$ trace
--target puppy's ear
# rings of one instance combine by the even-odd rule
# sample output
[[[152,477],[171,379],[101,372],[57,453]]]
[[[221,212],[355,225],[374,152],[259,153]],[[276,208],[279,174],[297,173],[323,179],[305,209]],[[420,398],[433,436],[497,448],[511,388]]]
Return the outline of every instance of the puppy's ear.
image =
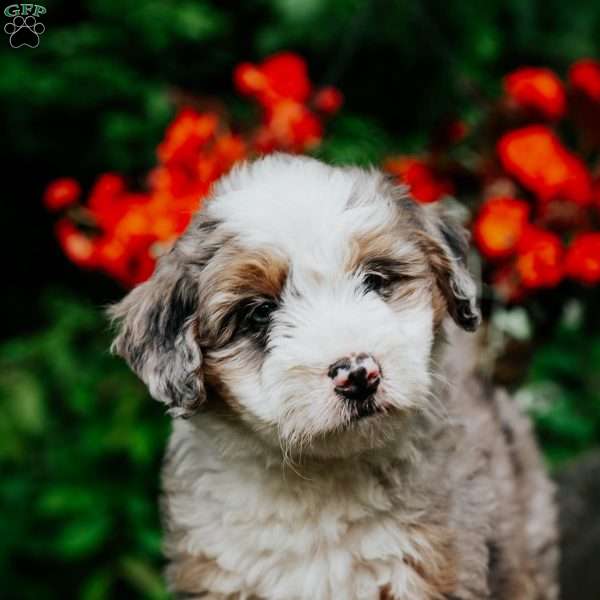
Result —
[[[469,245],[469,237],[467,231],[448,215],[442,213],[437,206],[422,206],[422,212],[424,216],[423,229],[419,234],[419,239],[428,257],[438,285],[445,299],[449,313],[453,319],[459,326],[468,331],[475,331],[481,322],[481,316],[477,301],[477,287],[474,280],[467,267],[467,256]]]
[[[120,302],[109,309],[109,315],[118,325],[118,334],[112,345],[112,351],[123,357],[134,371],[147,385],[152,396],[168,406],[168,413],[177,417],[189,417],[206,397],[201,375],[202,356],[196,337],[196,326],[198,294],[197,286],[176,259],[173,251],[161,259],[153,276],[148,281],[137,286]]]

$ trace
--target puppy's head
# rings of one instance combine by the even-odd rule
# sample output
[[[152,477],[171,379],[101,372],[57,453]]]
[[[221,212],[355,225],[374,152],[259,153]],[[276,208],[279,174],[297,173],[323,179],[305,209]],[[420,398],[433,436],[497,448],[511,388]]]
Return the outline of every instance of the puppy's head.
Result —
[[[188,416],[204,410],[238,420],[267,443],[324,454],[343,454],[384,444],[391,433],[428,410],[431,379],[431,356],[436,334],[446,313],[462,328],[473,331],[479,322],[474,283],[465,267],[466,239],[454,225],[414,201],[377,171],[329,167],[313,159],[276,155],[239,167],[217,185],[213,195],[168,255],[162,258],[152,278],[135,289],[111,311],[121,326],[114,348],[146,383],[152,395],[167,405],[173,416]]]

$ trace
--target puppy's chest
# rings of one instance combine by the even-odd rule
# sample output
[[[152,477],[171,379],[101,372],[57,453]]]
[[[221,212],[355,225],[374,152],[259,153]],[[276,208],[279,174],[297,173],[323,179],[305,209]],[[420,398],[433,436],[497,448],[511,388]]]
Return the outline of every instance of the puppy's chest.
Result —
[[[177,540],[176,549],[171,543],[169,553],[174,562],[170,569],[170,580],[176,589],[189,592],[207,591],[235,598],[257,597],[271,600],[329,600],[335,598],[354,600],[402,599],[423,600],[441,597],[453,588],[453,572],[448,532],[442,527],[424,522],[422,517],[400,510],[391,493],[372,479],[350,485],[335,484],[319,487],[307,482],[303,485],[287,485],[285,481],[256,476],[233,482],[226,474],[204,474],[202,482],[168,501],[172,540]]]

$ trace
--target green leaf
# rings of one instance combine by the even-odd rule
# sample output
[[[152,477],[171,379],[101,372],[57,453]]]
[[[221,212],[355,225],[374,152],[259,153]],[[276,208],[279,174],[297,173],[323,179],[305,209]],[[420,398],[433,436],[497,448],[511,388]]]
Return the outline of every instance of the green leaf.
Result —
[[[90,554],[98,550],[110,535],[111,523],[107,516],[99,514],[87,519],[74,521],[66,525],[60,532],[56,539],[56,548],[61,555],[66,558],[71,558]]]
[[[149,564],[135,557],[125,557],[121,563],[121,568],[125,578],[146,598],[153,600],[162,600],[168,598],[162,579],[158,571]]]

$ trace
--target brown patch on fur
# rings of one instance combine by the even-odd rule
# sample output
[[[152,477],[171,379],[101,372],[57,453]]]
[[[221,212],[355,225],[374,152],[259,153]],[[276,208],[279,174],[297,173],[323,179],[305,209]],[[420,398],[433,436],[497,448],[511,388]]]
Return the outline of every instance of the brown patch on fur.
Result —
[[[248,366],[254,361],[259,368],[262,355],[250,342],[235,339],[235,334],[243,319],[243,314],[240,309],[246,302],[262,298],[275,300],[280,295],[287,278],[289,267],[287,260],[280,254],[266,250],[258,251],[249,251],[232,242],[218,251],[206,269],[201,284],[201,302],[205,309],[198,327],[198,335],[204,351],[203,373],[205,384],[211,391],[206,409],[212,411],[228,421],[238,420],[249,412],[223,382],[223,365],[230,364],[232,359],[240,359]]]
[[[210,360],[205,362],[204,374],[205,386],[207,389],[207,394],[206,409],[229,421],[238,421],[240,415],[250,415],[248,410],[224,384],[220,375],[219,363]]]
[[[368,269],[370,265],[382,264],[394,274],[403,277],[417,277],[425,275],[423,256],[418,247],[407,240],[405,248],[396,228],[392,228],[388,231],[377,229],[358,235],[351,241],[351,253],[346,268],[348,272],[353,273],[361,269]]]
[[[441,325],[447,313],[447,303],[438,285],[434,285],[432,288],[432,302],[434,323],[434,327],[437,331]]]
[[[416,539],[426,539],[428,547],[424,554],[424,560],[420,561],[407,554],[403,558],[403,563],[416,574],[422,585],[422,591],[429,600],[440,600],[452,597],[452,593],[456,590],[457,582],[457,567],[451,540],[451,534],[446,528],[435,525],[413,526],[410,531]],[[396,600],[391,591],[390,584],[380,588],[379,600]]]
[[[204,598],[217,598],[221,600],[238,600],[242,597],[242,593],[222,594],[208,592],[203,586],[201,582],[207,577],[214,576],[215,561],[201,556],[195,556],[187,553],[177,557],[176,560],[167,567],[165,575],[168,583],[169,591],[173,593],[176,599],[181,599],[192,600]],[[243,595],[248,600],[263,600],[255,595],[249,596]]]
[[[433,289],[433,296],[434,322],[437,329],[440,326],[445,316],[450,308],[449,299],[453,297],[454,293],[451,286],[453,266],[450,258],[438,242],[428,234],[421,232],[417,232],[418,238],[423,248],[428,260],[435,278],[436,283]]]
[[[279,254],[265,250],[261,251],[248,251],[234,244],[229,244],[216,253],[204,272],[201,283],[201,293],[200,304],[205,307],[205,317],[199,329],[210,347],[218,347],[231,335],[231,311],[243,301],[257,298],[276,299],[280,294],[287,278],[289,267],[287,260]]]
[[[196,556],[189,554],[182,554],[175,559],[167,568],[165,574],[170,590],[176,594],[199,595],[205,592],[201,583],[214,567],[210,564],[214,562],[207,558],[200,556]]]
[[[475,331],[480,324],[481,316],[476,301],[476,290],[474,282],[468,270],[466,262],[466,237],[453,225],[448,222],[441,221],[436,225],[430,224],[430,229],[435,228],[439,233],[435,234],[430,231],[416,231],[416,239],[427,257],[438,286],[446,301],[448,312],[459,326],[468,331]]]
[[[432,274],[425,256],[418,244],[408,237],[404,238],[397,224],[392,223],[392,231],[375,230],[359,235],[352,240],[352,250],[346,269],[351,273],[362,271],[366,274],[377,273],[390,281],[390,287],[382,293],[392,303],[397,303],[401,306],[412,301],[422,299],[424,294],[428,295],[433,294],[434,310],[436,328],[445,314],[446,305],[442,295],[435,287]]]
[[[456,571],[457,567],[450,533],[446,528],[435,525],[425,525],[412,528],[416,537],[424,538],[429,542],[430,550],[423,563],[408,555],[403,558],[404,563],[414,571],[426,585],[431,595],[432,600],[445,597],[456,589],[457,581]]]
[[[389,584],[380,589],[380,591],[379,600],[395,600],[394,597],[391,593]]]
[[[280,294],[288,274],[288,263],[282,256],[275,253],[272,254],[266,251],[258,251],[246,252],[241,250],[230,260],[221,274],[221,281],[217,286],[217,290],[229,291],[238,295],[250,295],[270,297],[275,298]]]
[[[426,233],[422,232],[417,232],[418,239],[428,259],[434,274],[441,280],[448,280],[452,273],[452,265],[451,260],[442,247],[433,237]]]

